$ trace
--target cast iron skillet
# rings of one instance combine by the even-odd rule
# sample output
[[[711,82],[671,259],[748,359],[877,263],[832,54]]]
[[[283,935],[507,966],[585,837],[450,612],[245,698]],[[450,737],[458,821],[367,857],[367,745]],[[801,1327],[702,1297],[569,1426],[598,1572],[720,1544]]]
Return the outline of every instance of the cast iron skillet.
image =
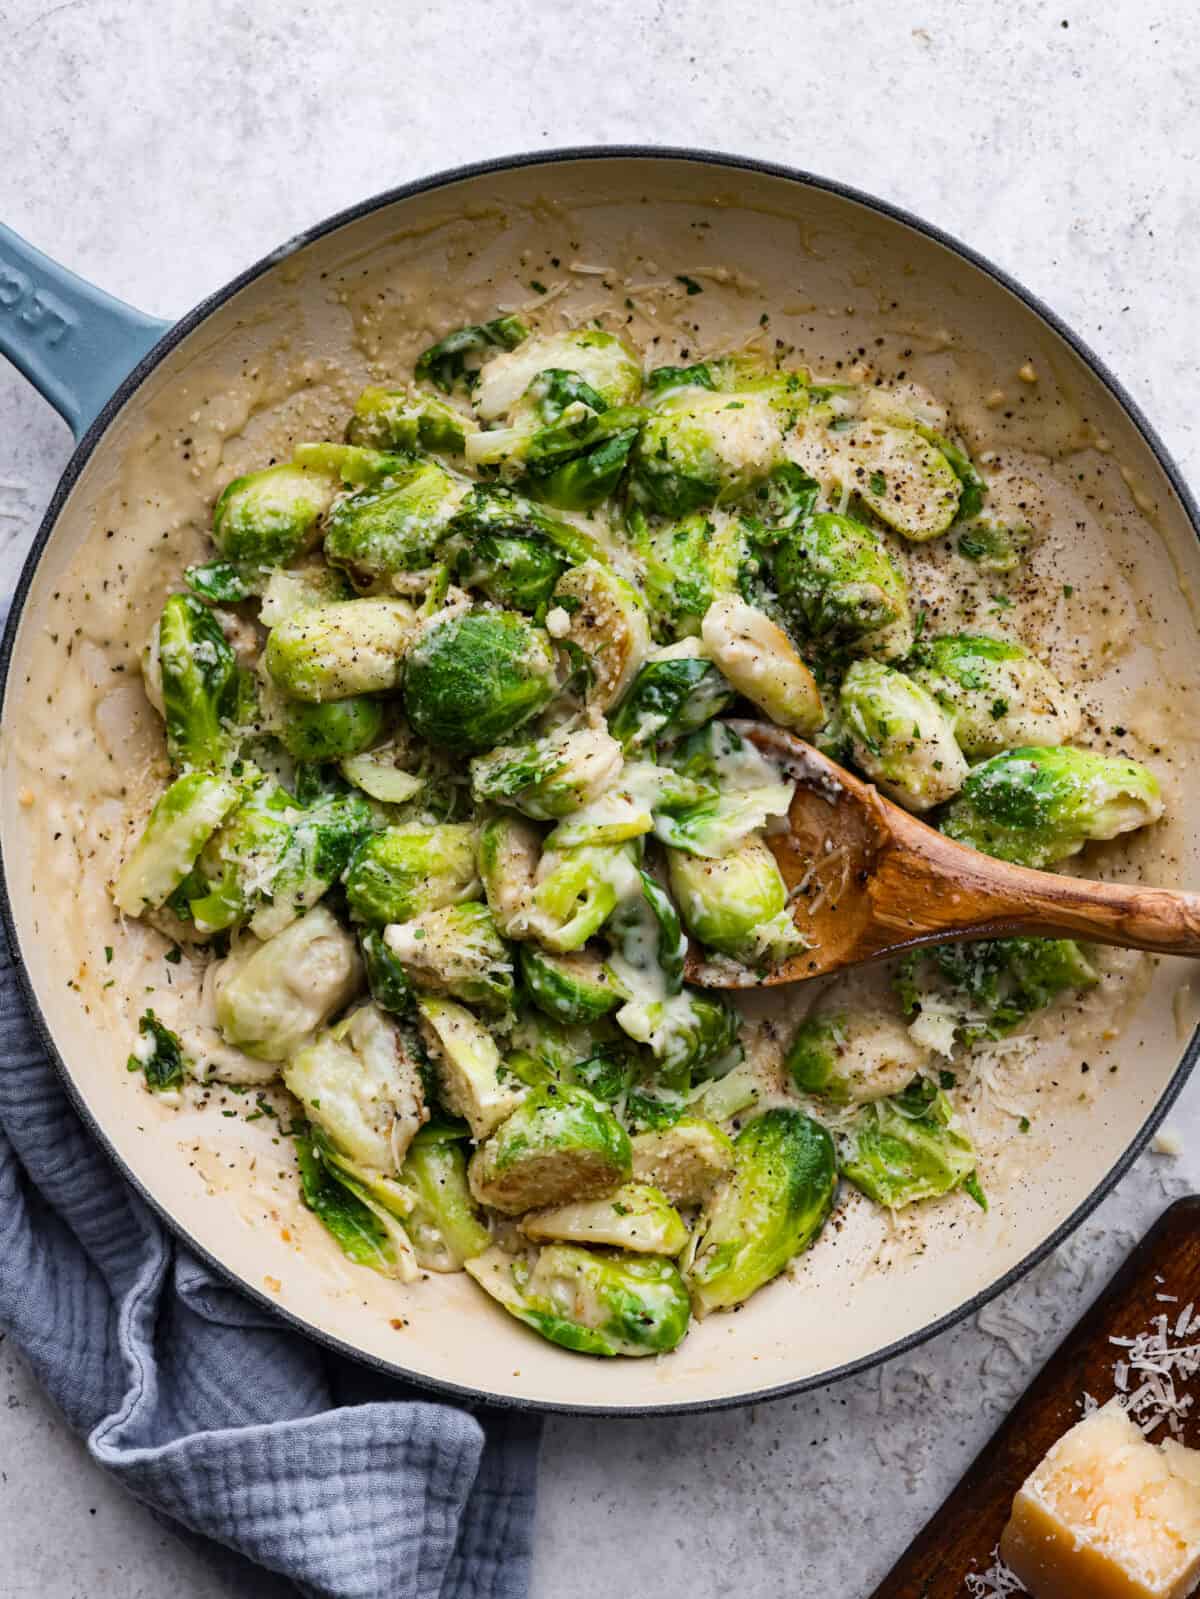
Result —
[[[1196,674],[1195,625],[1179,592],[1183,577],[1200,586],[1197,509],[1159,438],[1112,375],[1044,305],[986,260],[913,216],[846,187],[767,163],[694,151],[612,148],[530,154],[462,168],[392,190],[317,225],[243,273],[173,325],[146,317],[83,283],[0,226],[0,347],[68,420],[78,443],[24,564],[0,653],[3,705],[2,915],[30,1007],[75,1106],[127,1178],[188,1246],[260,1303],[331,1346],[448,1394],[533,1408],[620,1414],[680,1411],[748,1402],[815,1386],[887,1359],[976,1310],[1059,1244],[1126,1172],[1176,1098],[1195,1060],[1200,1032],[1181,1040],[1170,1017],[1176,968],[1162,965],[1126,1032],[1138,1048],[1091,1109],[1047,1117],[1048,1157],[973,1228],[937,1233],[926,1252],[881,1270],[852,1224],[812,1253],[798,1282],[766,1289],[740,1315],[712,1318],[666,1361],[594,1363],[547,1346],[489,1306],[461,1276],[404,1289],[345,1267],[314,1230],[287,1244],[233,1185],[213,1195],[187,1175],[169,1120],[122,1070],[129,1035],[84,1011],[64,985],[75,959],[67,937],[40,922],[33,865],[38,815],[19,805],[14,740],[40,713],[25,684],[37,662],[54,589],[84,581],[95,551],[92,514],[107,481],[141,449],[139,431],[178,390],[195,403],[198,383],[234,384],[240,363],[300,318],[318,347],[335,348],[349,330],[328,289],[378,271],[381,282],[463,284],[477,293],[521,283],[520,243],[540,227],[593,261],[617,246],[643,258],[643,271],[686,272],[700,239],[742,276],[710,284],[714,337],[736,334],[763,303],[797,336],[817,319],[943,321],[950,347],[1011,373],[1025,359],[1037,363],[1046,420],[1069,402],[1113,465],[1125,466],[1147,512],[1139,557],[1163,598],[1162,634],[1178,675]],[[1174,881],[1200,879],[1193,856],[1200,802],[1184,805],[1173,863]]]

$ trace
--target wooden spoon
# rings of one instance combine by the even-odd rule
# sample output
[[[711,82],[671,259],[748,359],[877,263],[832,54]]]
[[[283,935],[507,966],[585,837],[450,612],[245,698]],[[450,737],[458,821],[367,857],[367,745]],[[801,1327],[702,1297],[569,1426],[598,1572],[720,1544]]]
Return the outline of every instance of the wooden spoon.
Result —
[[[1010,865],[950,840],[799,739],[768,724],[735,721],[734,729],[781,765],[797,786],[789,814],[789,830],[767,836],[789,890],[796,923],[811,946],[763,976],[731,963],[689,954],[687,978],[701,986],[735,988],[787,983],[886,958],[921,945],[1016,935],[1066,937],[1175,955],[1200,957],[1200,894],[1101,883]]]

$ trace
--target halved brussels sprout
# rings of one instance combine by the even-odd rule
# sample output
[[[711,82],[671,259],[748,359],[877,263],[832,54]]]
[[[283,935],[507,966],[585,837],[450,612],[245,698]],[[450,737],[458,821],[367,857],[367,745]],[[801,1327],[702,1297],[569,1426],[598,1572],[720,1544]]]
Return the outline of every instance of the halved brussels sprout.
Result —
[[[689,1325],[690,1307],[686,1289],[675,1266],[664,1258],[595,1251],[566,1243],[543,1248],[533,1266],[496,1248],[465,1264],[467,1272],[505,1309],[548,1340],[573,1351],[607,1357],[656,1355],[669,1352],[680,1344]]]
[[[603,550],[595,538],[581,528],[504,486],[478,483],[469,490],[449,524],[449,542],[447,546],[456,560],[471,561],[471,551],[477,552],[478,563],[485,566],[499,548],[497,541],[507,538],[524,540],[549,547],[562,557],[566,565],[580,564],[590,559],[605,559]],[[511,603],[495,593],[497,603]],[[459,550],[469,552],[460,558]],[[479,580],[472,586],[483,586]]]
[[[735,697],[734,689],[712,662],[701,656],[698,640],[688,639],[660,650],[640,668],[629,690],[609,720],[610,732],[631,752],[657,740],[680,737],[697,730],[725,710]]]
[[[421,912],[471,899],[479,887],[475,864],[476,830],[472,825],[452,823],[429,826],[412,823],[384,829],[363,840],[344,875],[349,911],[354,920],[375,926],[406,922]]]
[[[318,1133],[297,1133],[295,1144],[302,1200],[329,1232],[350,1261],[402,1282],[415,1281],[419,1274],[414,1252],[402,1223],[361,1184],[339,1167],[331,1149]]]
[[[964,487],[946,454],[918,430],[859,419],[845,442],[845,449],[855,464],[851,480],[844,485],[858,494],[881,520],[910,540],[921,543],[945,532],[957,517]]]
[[[849,737],[855,763],[889,795],[912,811],[923,812],[947,800],[961,789],[968,776],[968,765],[956,742],[950,720],[929,692],[904,674],[879,662],[855,661],[843,679],[839,703],[840,720]]]
[[[657,637],[668,639],[699,634],[703,617],[716,597],[740,593],[753,558],[747,528],[740,518],[726,511],[714,510],[664,524],[650,524],[636,514],[631,520],[632,542],[642,568],[646,597]]]
[[[377,700],[363,695],[316,704],[289,700],[281,705],[277,736],[294,759],[319,763],[357,754],[374,742],[381,732],[385,717],[384,706]]]
[[[530,933],[547,948],[558,953],[568,953],[579,949],[599,930],[624,894],[636,869],[625,846],[584,846],[569,849],[544,851],[538,865],[532,897],[532,910],[526,925]]]
[[[670,389],[658,400],[638,439],[630,461],[629,489],[637,501],[660,515],[680,517],[707,506],[738,498],[769,472],[781,459],[783,426],[766,393],[716,393],[693,387]]]
[[[414,731],[421,737],[452,750],[468,752],[492,748],[545,707],[557,692],[558,683],[553,652],[545,632],[513,612],[481,610],[430,622],[409,650],[404,685],[405,708]]]
[[[507,1214],[519,1214],[532,1208],[550,1206],[606,1193],[630,1177],[632,1156],[628,1136],[611,1111],[586,1090],[563,1084],[553,1084],[529,1092],[524,1101],[476,1151],[469,1164],[470,1187],[477,1200]]]
[[[376,487],[366,488],[339,500],[327,517],[323,549],[329,563],[350,573],[355,581],[365,586],[381,578],[428,568],[465,488],[433,461],[414,461]]]
[[[524,943],[519,950],[522,978],[530,1000],[550,1018],[566,1025],[586,1024],[610,1013],[622,1002],[622,993],[608,968],[597,956],[583,952],[566,955],[554,955]]]
[[[150,650],[157,665],[158,690],[165,722],[168,755],[174,768],[217,767],[227,762],[233,752],[229,724],[238,708],[239,674],[236,659],[212,610],[191,596],[175,595],[166,600]]]
[[[425,785],[426,778],[404,769],[409,753],[402,740],[393,740],[388,743],[342,759],[339,763],[339,770],[345,779],[371,798],[387,804],[402,804],[413,798]]]
[[[449,454],[462,454],[467,434],[475,432],[477,424],[447,403],[410,389],[369,386],[358,396],[346,435],[349,444],[390,451],[408,451],[420,449]]]
[[[659,1190],[640,1182],[628,1182],[602,1198],[579,1200],[526,1214],[519,1223],[521,1233],[536,1241],[557,1241],[593,1246],[609,1246],[641,1254],[677,1256],[688,1243],[688,1231],[677,1211]]]
[[[675,849],[710,857],[726,854],[773,817],[787,817],[794,792],[794,783],[781,777],[778,767],[724,722],[713,722],[667,750],[663,758],[680,781],[677,793],[666,786],[655,801],[654,830],[661,842]]]
[[[358,599],[350,601],[311,607],[292,614],[270,630],[263,658],[269,676],[283,693],[295,699],[316,703],[393,690],[400,679],[402,656],[417,631],[417,618],[410,604],[400,599]]]
[[[219,553],[230,561],[258,567],[284,566],[313,546],[319,536],[319,523],[338,489],[337,479],[327,472],[310,470],[294,464],[283,464],[243,476],[229,483],[215,503],[212,537]]]
[[[739,1018],[736,1012],[718,996],[686,987],[680,992],[664,999],[645,1000],[635,996],[616,1013],[616,1022],[628,1036],[647,1047],[655,1060],[660,1078],[667,1080],[669,1086],[724,1059],[738,1049]]]
[[[510,952],[487,905],[469,901],[425,911],[411,920],[389,925],[383,934],[387,947],[406,970],[418,991],[446,994],[486,1010],[503,1013],[510,1008],[514,991],[513,966]]]
[[[548,603],[559,579],[571,563],[565,554],[543,538],[499,531],[483,533],[466,542],[453,545],[449,551],[456,580],[466,588],[478,590],[495,604],[532,614]]]
[[[623,763],[621,745],[602,726],[564,727],[524,745],[501,746],[473,759],[470,764],[473,797],[479,804],[493,799],[514,807],[535,819],[544,820],[564,816],[588,804],[617,776]]]
[[[452,1000],[423,995],[418,1001],[422,1036],[432,1055],[441,1097],[447,1109],[468,1121],[473,1138],[483,1140],[515,1113],[522,1102],[526,1089],[502,1064],[498,1047],[490,1032],[468,1009]]]
[[[490,1234],[477,1215],[468,1187],[466,1161],[461,1138],[431,1124],[419,1132],[408,1151],[401,1173],[401,1182],[413,1195],[413,1207],[406,1217],[406,1228],[419,1264],[423,1269],[449,1273],[461,1270],[465,1262],[489,1249]]]
[[[464,326],[446,335],[424,351],[417,359],[414,370],[417,379],[430,381],[448,394],[459,383],[468,379],[491,349],[512,350],[529,336],[529,329],[520,317],[514,314],[507,314],[482,324]]]
[[[642,368],[636,356],[618,336],[596,329],[578,329],[555,335],[530,337],[512,353],[498,355],[485,362],[473,398],[478,416],[491,422],[509,414],[539,375],[555,369],[580,376],[608,408],[630,405],[637,399],[642,387]]]
[[[1076,735],[1082,724],[1082,713],[1074,696],[1020,644],[981,635],[964,634],[921,640],[905,670],[936,699],[949,718],[958,745],[968,760],[977,761],[1016,746],[1060,745]]]
[[[304,1105],[306,1113],[325,1133],[337,1151],[356,1166],[387,1176],[397,1175],[409,1145],[428,1116],[418,1066],[409,1053],[395,1024],[378,1006],[369,1002],[317,1037],[313,1043],[291,1057],[282,1070],[286,1085]]]
[[[924,1079],[899,1096],[874,1102],[864,1108],[839,1138],[840,1168],[845,1177],[867,1197],[893,1210],[927,1198],[940,1196],[970,1182],[978,1160],[969,1138],[957,1125],[948,1096]]]
[[[241,939],[214,969],[213,987],[218,1025],[225,1042],[257,1059],[283,1061],[293,1054],[329,1017],[346,1006],[361,987],[362,971],[353,940],[328,910],[318,905],[265,943],[251,937]]]
[[[113,885],[113,898],[122,915],[135,917],[163,905],[184,882],[207,841],[238,804],[242,792],[236,784],[206,772],[191,772],[179,778],[160,796],[135,847],[122,866]]]
[[[567,613],[569,624],[559,639],[581,652],[591,678],[585,696],[588,704],[604,712],[617,703],[629,688],[650,646],[649,625],[642,599],[629,584],[596,561],[592,560],[566,571],[552,595],[554,607]]]
[[[353,592],[343,575],[322,563],[306,563],[287,570],[272,571],[263,589],[259,609],[259,621],[269,629],[301,610],[347,600],[353,597]]]
[[[633,1175],[637,1181],[654,1185],[676,1204],[687,1206],[702,1204],[734,1168],[735,1156],[733,1141],[713,1122],[685,1114],[668,1127],[640,1133],[632,1139]]]
[[[683,1267],[697,1315],[740,1304],[782,1271],[792,1259],[810,1245],[831,1211],[837,1184],[837,1165],[832,1138],[821,1124],[793,1109],[772,1108],[749,1123],[734,1141],[735,1167],[731,1179],[709,1200],[693,1238],[694,1249]]]
[[[478,869],[487,902],[500,927],[510,938],[527,937],[541,847],[540,833],[529,822],[510,814],[499,814],[487,819],[480,830],[478,845]]]
[[[1148,769],[1135,761],[1068,747],[1052,748],[1024,747],[1002,753],[974,768],[941,822],[942,832],[996,858],[1033,867],[1046,868],[1079,852],[1088,841],[1109,839],[1157,821],[1164,811],[1158,781]]]
[[[887,660],[904,658],[912,647],[913,635],[907,580],[902,569],[880,538],[865,525],[831,512],[809,517],[787,533],[775,552],[774,575],[781,606],[795,635],[826,647],[839,646],[853,654],[872,656]]]
[[[705,651],[734,689],[763,710],[778,726],[805,734],[813,733],[825,719],[816,680],[796,652],[786,634],[762,611],[735,598],[716,599],[703,617],[701,635]]]
[[[835,1104],[871,1101],[897,1094],[929,1065],[931,1053],[912,1038],[902,1019],[881,1008],[863,1006],[848,1010],[839,1007],[836,988],[799,1024],[785,1057],[785,1066],[797,1088]]]
[[[916,1017],[909,1030],[914,1039],[949,1056],[956,1043],[970,1044],[981,1038],[1003,1038],[1034,1012],[1050,1004],[1059,994],[1092,988],[1099,976],[1083,951],[1073,940],[1011,938],[941,946],[907,956],[898,970],[895,985],[906,1014]]]
[[[702,945],[749,966],[774,966],[807,946],[788,908],[786,887],[774,856],[760,835],[750,835],[733,850],[714,859],[667,850],[671,890],[686,928]]]

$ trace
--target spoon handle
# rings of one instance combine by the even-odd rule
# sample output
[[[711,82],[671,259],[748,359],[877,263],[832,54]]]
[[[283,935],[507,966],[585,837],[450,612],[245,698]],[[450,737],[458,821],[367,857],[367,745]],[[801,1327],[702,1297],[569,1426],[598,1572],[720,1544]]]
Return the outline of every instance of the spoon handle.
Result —
[[[891,930],[899,944],[918,944],[943,939],[1013,935],[1071,937],[1165,954],[1200,957],[1200,894],[1099,882],[1040,871],[995,860],[948,839],[903,814],[892,817],[892,844],[880,854],[870,891],[875,922]]]

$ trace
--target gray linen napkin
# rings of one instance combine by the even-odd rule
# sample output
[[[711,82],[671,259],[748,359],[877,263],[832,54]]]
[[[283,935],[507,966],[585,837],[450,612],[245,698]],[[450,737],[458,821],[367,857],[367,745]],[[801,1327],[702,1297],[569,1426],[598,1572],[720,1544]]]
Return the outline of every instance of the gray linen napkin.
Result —
[[[523,1599],[528,1587],[539,1425],[515,1413],[456,1409],[325,1352],[244,1299],[180,1246],[122,1178],[79,1120],[30,1020],[8,952],[0,936],[0,1319],[95,1459],[157,1514],[290,1580],[304,1593],[346,1599]],[[247,1565],[248,1592],[264,1593]]]

